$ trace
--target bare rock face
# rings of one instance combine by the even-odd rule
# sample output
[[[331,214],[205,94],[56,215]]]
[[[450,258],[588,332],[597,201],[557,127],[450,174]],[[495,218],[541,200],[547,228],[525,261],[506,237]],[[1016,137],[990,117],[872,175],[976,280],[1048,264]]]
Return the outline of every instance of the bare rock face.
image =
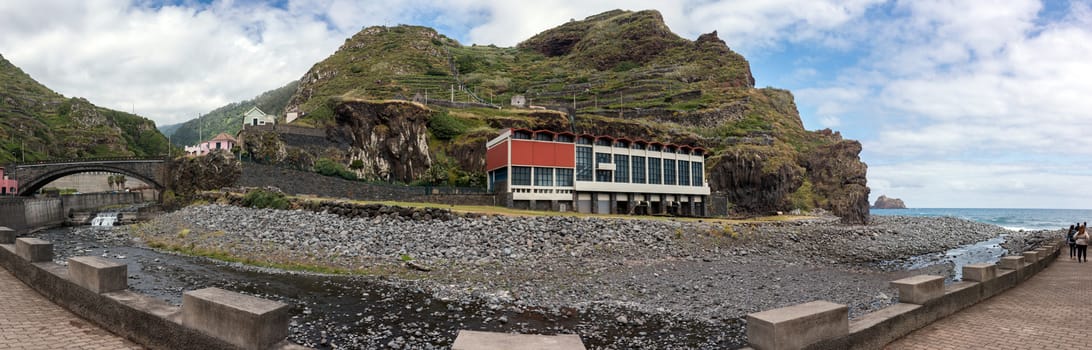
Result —
[[[372,102],[364,101],[346,101],[338,104],[335,108],[337,125],[333,131],[348,140],[351,147],[349,153],[351,160],[360,160],[364,163],[362,171],[365,178],[411,182],[425,173],[432,163],[427,140],[429,119],[432,114],[430,110],[416,103],[399,101]]]
[[[165,170],[164,179],[166,179],[166,187],[177,194],[183,195],[192,194],[198,191],[219,189],[225,187],[233,186],[241,175],[242,171],[241,163],[231,153],[220,150],[216,150],[204,156],[194,157],[181,157],[171,160]]]
[[[878,197],[872,208],[877,209],[905,209],[907,208],[902,200],[897,198],[892,198],[882,195]]]
[[[752,213],[767,214],[791,208],[790,195],[803,184],[805,170],[792,161],[782,161],[786,155],[774,153],[772,148],[755,148],[745,151],[725,153],[707,160],[710,175],[708,181],[712,191],[725,193],[732,204],[732,211],[738,213]]]
[[[809,179],[813,184],[815,193],[829,200],[829,210],[841,218],[843,222],[853,224],[867,224],[869,217],[869,190],[866,179],[867,165],[860,161],[859,155],[862,149],[860,142],[853,140],[843,140],[830,144],[820,146],[805,155],[804,165],[807,169]]]

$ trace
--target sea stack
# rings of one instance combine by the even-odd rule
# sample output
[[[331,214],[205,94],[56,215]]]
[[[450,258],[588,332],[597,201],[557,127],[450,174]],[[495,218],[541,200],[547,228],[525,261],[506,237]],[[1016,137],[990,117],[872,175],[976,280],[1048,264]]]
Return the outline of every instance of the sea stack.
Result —
[[[895,198],[891,198],[881,195],[876,201],[872,208],[875,209],[907,209],[904,203],[901,199]]]

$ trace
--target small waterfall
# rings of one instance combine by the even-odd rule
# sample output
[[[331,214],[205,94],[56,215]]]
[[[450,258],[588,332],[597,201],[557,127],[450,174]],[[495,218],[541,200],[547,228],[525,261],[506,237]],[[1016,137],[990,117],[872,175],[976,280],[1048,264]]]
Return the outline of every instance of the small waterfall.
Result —
[[[114,212],[107,212],[103,213],[99,213],[96,217],[92,219],[91,224],[93,226],[114,226],[118,218],[118,213]]]

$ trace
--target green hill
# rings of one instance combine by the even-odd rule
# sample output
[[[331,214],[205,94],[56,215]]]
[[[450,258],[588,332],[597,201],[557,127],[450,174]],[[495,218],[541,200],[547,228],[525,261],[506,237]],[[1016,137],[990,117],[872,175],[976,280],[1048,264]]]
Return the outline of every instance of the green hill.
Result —
[[[183,146],[192,145],[211,137],[220,133],[236,134],[242,127],[243,121],[242,114],[255,106],[267,113],[283,117],[286,104],[298,86],[298,81],[292,81],[282,87],[265,92],[249,100],[229,104],[215,109],[195,119],[173,126],[163,126],[161,130],[170,130],[169,127],[173,127],[170,140],[174,145]]]
[[[166,138],[156,130],[154,122],[134,114],[98,107],[83,98],[67,98],[42,85],[0,55],[0,164],[23,160],[30,161],[57,158],[107,157],[118,156],[147,156],[166,155],[169,146]]]

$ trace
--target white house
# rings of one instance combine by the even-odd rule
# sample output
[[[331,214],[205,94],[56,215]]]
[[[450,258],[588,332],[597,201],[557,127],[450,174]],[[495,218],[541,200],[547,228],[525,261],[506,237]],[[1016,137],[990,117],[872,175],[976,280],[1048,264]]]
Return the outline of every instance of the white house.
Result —
[[[267,114],[255,106],[243,114],[244,126],[249,125],[254,126],[270,124],[275,124],[275,116]]]
[[[295,106],[291,106],[286,110],[286,114],[285,123],[290,123],[300,117],[299,107]]]

